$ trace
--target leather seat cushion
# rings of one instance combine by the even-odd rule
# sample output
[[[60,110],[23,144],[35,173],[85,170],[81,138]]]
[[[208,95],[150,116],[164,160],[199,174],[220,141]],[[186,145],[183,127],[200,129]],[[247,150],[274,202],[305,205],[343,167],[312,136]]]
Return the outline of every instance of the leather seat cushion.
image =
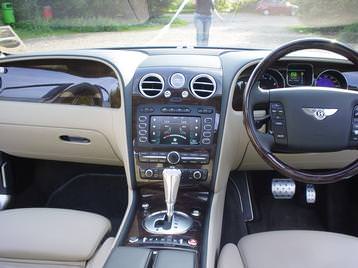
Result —
[[[85,262],[91,258],[102,241],[106,233],[110,230],[111,226],[109,220],[99,215],[91,213],[73,210],[61,209],[35,208],[27,208],[25,209],[13,209],[0,212],[0,258],[52,261]]]
[[[310,268],[354,268],[358,267],[358,238],[350,236],[334,233],[314,231],[275,231],[273,232],[267,232],[249,235],[240,240],[237,247],[233,244],[229,244],[223,247],[219,260],[218,268]]]

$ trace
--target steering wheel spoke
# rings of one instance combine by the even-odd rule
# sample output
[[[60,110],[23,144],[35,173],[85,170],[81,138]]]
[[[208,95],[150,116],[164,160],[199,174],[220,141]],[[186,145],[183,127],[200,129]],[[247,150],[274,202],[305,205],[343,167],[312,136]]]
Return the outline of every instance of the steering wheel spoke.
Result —
[[[265,104],[269,103],[270,99],[270,91],[268,90],[264,90],[258,87],[253,90],[249,105],[252,111],[253,111],[254,107],[259,104]]]

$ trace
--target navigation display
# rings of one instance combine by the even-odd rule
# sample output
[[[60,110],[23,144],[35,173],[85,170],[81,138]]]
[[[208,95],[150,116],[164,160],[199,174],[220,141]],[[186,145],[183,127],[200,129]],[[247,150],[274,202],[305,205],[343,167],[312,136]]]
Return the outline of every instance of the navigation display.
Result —
[[[200,145],[201,125],[201,117],[168,116],[151,116],[150,123],[150,133],[149,137],[150,143],[155,144],[185,145]]]
[[[288,73],[288,81],[289,85],[304,85],[305,83],[305,71],[303,70],[289,70]]]
[[[290,86],[311,86],[313,82],[313,70],[311,65],[303,64],[291,64],[288,66],[287,75],[287,84]]]

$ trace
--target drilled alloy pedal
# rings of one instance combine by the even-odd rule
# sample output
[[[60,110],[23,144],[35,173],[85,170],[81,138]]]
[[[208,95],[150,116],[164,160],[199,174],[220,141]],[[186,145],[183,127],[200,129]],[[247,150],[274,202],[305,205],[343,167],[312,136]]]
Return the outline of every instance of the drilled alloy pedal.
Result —
[[[272,190],[273,197],[276,199],[292,199],[295,194],[296,189],[296,185],[293,179],[280,179],[276,178],[272,180],[271,190]]]
[[[314,204],[316,201],[316,193],[315,186],[312,184],[307,184],[306,187],[306,202],[309,204]]]

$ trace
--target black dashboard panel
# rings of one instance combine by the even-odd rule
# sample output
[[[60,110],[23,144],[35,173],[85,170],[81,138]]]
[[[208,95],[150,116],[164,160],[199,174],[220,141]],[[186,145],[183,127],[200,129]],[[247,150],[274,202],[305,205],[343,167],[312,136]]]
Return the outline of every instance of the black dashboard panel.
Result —
[[[18,61],[6,62],[1,65],[0,74],[1,83],[0,100],[19,101],[42,103],[54,103],[90,106],[120,108],[120,97],[119,82],[113,69],[103,63],[91,60],[77,59],[49,59],[23,60]]]

